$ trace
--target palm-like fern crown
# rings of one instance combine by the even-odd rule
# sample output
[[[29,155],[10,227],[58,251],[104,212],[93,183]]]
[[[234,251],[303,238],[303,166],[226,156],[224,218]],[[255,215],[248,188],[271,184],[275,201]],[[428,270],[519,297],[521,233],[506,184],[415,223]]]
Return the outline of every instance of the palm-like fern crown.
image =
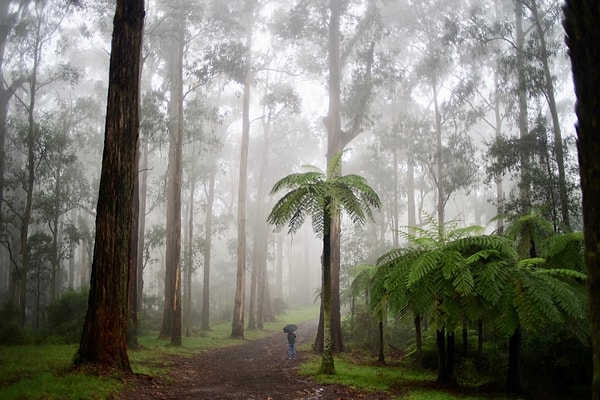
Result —
[[[369,219],[373,219],[373,210],[379,208],[381,204],[379,197],[363,177],[356,175],[334,176],[332,166],[326,175],[316,167],[306,166],[307,172],[291,174],[277,181],[271,191],[272,195],[284,189],[289,191],[275,204],[266,221],[280,228],[287,224],[290,233],[296,232],[304,222],[307,216],[311,217],[314,232],[320,235],[328,233],[328,221],[334,216],[339,216],[343,210],[349,215],[353,223],[363,224]],[[339,162],[339,157],[334,160],[333,165]]]

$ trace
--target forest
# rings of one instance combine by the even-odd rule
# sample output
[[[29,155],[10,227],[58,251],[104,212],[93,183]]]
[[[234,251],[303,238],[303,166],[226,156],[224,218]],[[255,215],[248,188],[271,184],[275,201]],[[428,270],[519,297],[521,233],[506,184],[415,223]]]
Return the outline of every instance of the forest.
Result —
[[[360,348],[381,363],[400,351],[420,367],[436,370],[436,382],[457,386],[469,373],[494,377],[498,391],[536,398],[579,399],[600,391],[600,375],[592,356],[597,318],[590,318],[586,289],[595,255],[587,255],[584,242],[593,243],[594,161],[595,142],[582,140],[598,127],[582,123],[583,112],[594,113],[575,98],[589,92],[596,80],[577,81],[576,57],[581,29],[565,21],[565,15],[583,18],[560,0],[136,0],[3,0],[0,9],[0,347],[49,342],[78,343],[75,365],[96,365],[131,373],[127,350],[138,346],[138,336],[152,334],[174,347],[222,322],[231,323],[231,337],[241,339],[296,306],[321,305],[312,349],[321,356],[319,374],[335,375],[335,356]]]

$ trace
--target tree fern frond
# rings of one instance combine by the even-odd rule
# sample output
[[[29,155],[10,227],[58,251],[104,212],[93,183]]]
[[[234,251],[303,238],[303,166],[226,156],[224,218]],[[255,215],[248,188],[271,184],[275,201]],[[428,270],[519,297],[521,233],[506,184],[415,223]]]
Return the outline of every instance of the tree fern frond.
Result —
[[[536,257],[534,258],[526,258],[522,259],[517,262],[517,267],[522,269],[525,268],[531,268],[542,267],[546,264],[546,260],[544,258]]]
[[[427,275],[433,271],[439,266],[440,256],[439,252],[425,252],[415,259],[410,270],[407,281],[407,286],[410,287],[416,284]]]
[[[558,322],[562,321],[562,314],[554,302],[554,294],[550,285],[546,284],[545,280],[541,275],[531,274],[524,275],[521,283],[518,287],[519,289],[515,298],[515,307],[517,311],[521,325],[528,330],[536,331],[543,328],[549,322]]]
[[[571,232],[566,234],[555,235],[548,238],[541,243],[540,250],[541,256],[547,259],[548,268],[566,268],[576,270],[581,272],[585,271],[584,252],[584,238],[582,232]]]
[[[468,268],[461,268],[454,274],[454,278],[452,284],[456,292],[461,296],[466,296],[472,293],[474,289],[475,282],[473,276]]]

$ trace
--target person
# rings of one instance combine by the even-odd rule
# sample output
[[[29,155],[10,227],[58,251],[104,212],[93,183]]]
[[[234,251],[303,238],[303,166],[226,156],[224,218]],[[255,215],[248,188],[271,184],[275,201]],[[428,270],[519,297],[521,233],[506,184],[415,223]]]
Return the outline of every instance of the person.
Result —
[[[288,344],[288,359],[295,359],[296,354],[295,350],[296,334],[293,332],[288,332],[287,336]]]

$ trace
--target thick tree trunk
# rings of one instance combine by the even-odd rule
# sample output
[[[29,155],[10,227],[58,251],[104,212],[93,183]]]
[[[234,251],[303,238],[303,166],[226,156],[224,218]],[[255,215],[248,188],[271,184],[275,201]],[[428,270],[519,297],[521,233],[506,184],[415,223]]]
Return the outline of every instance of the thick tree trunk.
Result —
[[[600,400],[600,209],[597,205],[600,194],[600,124],[598,116],[600,105],[600,52],[597,47],[600,42],[600,9],[596,0],[567,0],[564,7],[565,15],[564,23],[567,36],[566,40],[571,60],[577,102],[576,106],[579,161],[583,207],[584,234],[585,240],[585,256],[587,276],[588,303],[591,325],[591,340],[593,365],[592,400]]]
[[[129,319],[128,340],[128,348],[136,348],[138,345],[138,286],[138,281],[137,277],[138,273],[138,255],[137,250],[139,238],[138,231],[139,233],[139,147],[136,151],[134,182],[134,191],[132,205],[132,221],[130,246],[131,245],[129,262],[130,262],[128,294]]]
[[[128,299],[129,262],[131,249],[132,221],[134,181],[139,121],[139,65],[145,12],[143,0],[117,0],[111,51],[105,136],[96,220],[96,236],[88,308],[80,344],[75,360],[75,364],[92,364],[112,372],[116,370],[131,374],[131,369],[127,353]]]

